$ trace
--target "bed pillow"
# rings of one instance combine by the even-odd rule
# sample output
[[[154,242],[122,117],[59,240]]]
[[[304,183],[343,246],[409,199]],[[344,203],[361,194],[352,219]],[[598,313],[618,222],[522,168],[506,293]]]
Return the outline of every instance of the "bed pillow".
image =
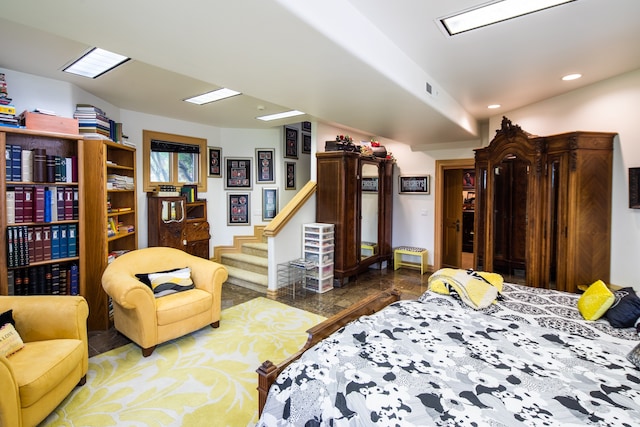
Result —
[[[4,357],[8,357],[18,351],[24,347],[24,343],[15,328],[13,324],[7,323],[0,328],[0,356]]]
[[[589,287],[579,299],[577,304],[579,312],[587,320],[596,320],[603,316],[607,310],[611,307],[615,300],[615,296],[602,280],[598,280],[589,286]]]
[[[15,322],[12,315],[12,309],[0,314],[0,327],[1,327],[8,323],[12,324],[15,328]]]
[[[614,302],[605,315],[613,327],[618,328],[626,328],[633,327],[638,319],[640,318],[640,299],[632,287],[627,287],[614,291]]]
[[[155,298],[159,298],[168,295],[196,288],[191,278],[190,269],[189,267],[184,268],[168,272],[151,273],[148,276]]]

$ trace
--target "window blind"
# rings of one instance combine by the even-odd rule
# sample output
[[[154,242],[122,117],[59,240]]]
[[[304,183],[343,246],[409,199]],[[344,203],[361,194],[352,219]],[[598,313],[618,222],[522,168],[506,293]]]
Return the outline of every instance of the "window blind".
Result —
[[[185,153],[193,153],[200,154],[200,146],[198,145],[184,144],[166,141],[151,139],[151,151],[156,152],[162,152]]]

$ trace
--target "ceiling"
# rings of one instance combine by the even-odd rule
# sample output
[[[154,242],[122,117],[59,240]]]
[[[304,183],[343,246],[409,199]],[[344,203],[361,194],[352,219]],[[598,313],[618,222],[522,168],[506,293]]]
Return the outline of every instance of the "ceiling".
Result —
[[[199,1],[181,2],[158,0],[153,2],[118,0],[100,3],[84,0],[60,0],[53,2],[23,0],[3,3],[0,21],[0,67],[70,82],[122,109],[222,127],[263,128],[281,125],[287,121],[264,123],[254,117],[295,108],[308,114],[290,121],[316,120],[413,145],[477,140],[478,126],[486,118],[640,68],[640,2],[636,0],[581,0],[449,38],[437,19],[475,6],[484,0],[326,0],[322,1],[272,0]],[[60,71],[70,61],[93,45],[128,56],[134,59],[95,80],[69,75]],[[181,99],[221,87],[242,91],[243,95],[199,107]],[[562,82],[561,76],[576,72],[584,74],[580,80]],[[487,110],[487,104],[502,104],[501,110]]]

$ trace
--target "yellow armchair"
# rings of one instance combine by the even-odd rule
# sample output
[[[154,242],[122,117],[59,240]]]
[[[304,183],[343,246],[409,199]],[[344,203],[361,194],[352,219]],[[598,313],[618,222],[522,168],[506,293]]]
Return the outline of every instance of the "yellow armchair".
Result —
[[[106,293],[112,298],[114,323],[116,329],[141,347],[143,356],[148,357],[158,344],[174,339],[209,325],[215,328],[219,326],[221,307],[221,295],[222,285],[229,276],[225,267],[215,262],[191,255],[181,250],[167,247],[150,247],[129,252],[115,259],[105,270],[102,277],[102,285]],[[195,288],[157,298],[149,286],[137,279],[136,274],[151,273],[185,267],[189,267]]]
[[[88,306],[84,298],[79,296],[50,296],[0,296],[0,313],[12,309],[17,331],[26,345],[8,358],[0,356],[0,426],[9,427],[35,426],[49,415],[77,385],[85,384],[88,367],[88,349],[87,328]]]

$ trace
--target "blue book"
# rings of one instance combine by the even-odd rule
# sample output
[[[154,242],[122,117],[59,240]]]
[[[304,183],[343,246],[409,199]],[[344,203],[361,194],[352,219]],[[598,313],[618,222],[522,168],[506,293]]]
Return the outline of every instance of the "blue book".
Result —
[[[60,225],[51,225],[51,259],[56,259],[60,258]]]
[[[11,178],[12,176],[12,181],[22,181],[22,150],[21,146],[17,145],[11,145],[11,155],[12,173]]]
[[[77,224],[67,224],[68,230],[67,236],[68,240],[68,252],[67,257],[73,257],[77,256]]]
[[[6,170],[6,175],[5,173],[6,178],[8,181],[12,181],[12,155],[11,157],[12,145],[8,143],[5,147]]]
[[[60,226],[60,231],[59,250],[60,258],[64,258],[68,257],[68,225],[62,224]]]
[[[52,221],[52,213],[51,208],[52,204],[51,197],[52,199],[52,194],[51,190],[47,189],[45,191],[44,218],[44,222],[48,223]]]

